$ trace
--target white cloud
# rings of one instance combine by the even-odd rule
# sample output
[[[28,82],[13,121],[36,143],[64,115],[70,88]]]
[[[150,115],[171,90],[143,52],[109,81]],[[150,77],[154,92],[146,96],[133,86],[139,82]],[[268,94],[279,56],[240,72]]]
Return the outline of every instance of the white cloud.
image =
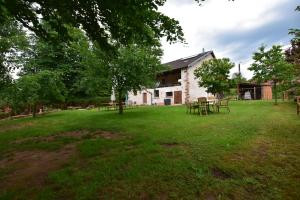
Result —
[[[251,53],[256,50],[261,43],[268,43],[270,39],[263,33],[256,35],[256,30],[262,31],[269,24],[282,20],[286,17],[282,9],[289,3],[297,4],[296,0],[235,0],[234,2],[225,0],[207,0],[202,6],[198,6],[193,0],[167,0],[166,6],[161,7],[160,11],[169,16],[178,20],[183,29],[188,45],[180,44],[169,45],[166,41],[162,41],[164,51],[163,62],[169,61],[201,52],[204,47],[207,50],[213,50],[218,57],[229,57],[237,64],[242,61],[242,66],[243,74],[249,78],[253,75],[245,68],[251,61]],[[282,38],[275,38],[276,42],[281,42],[282,45],[286,45],[288,38],[286,29],[286,35]],[[231,33],[239,36],[238,33],[244,34],[244,38],[235,38]],[[249,40],[252,33],[254,42]],[[293,13],[292,7],[290,12]]]

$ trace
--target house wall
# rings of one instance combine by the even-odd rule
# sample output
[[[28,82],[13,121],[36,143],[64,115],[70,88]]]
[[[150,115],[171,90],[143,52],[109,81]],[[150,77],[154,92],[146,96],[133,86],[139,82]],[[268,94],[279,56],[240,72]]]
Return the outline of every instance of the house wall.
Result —
[[[151,105],[151,97],[152,99],[152,104],[160,105],[164,105],[164,99],[171,99],[171,104],[174,104],[174,91],[182,91],[182,104],[186,103],[186,101],[190,102],[193,101],[197,101],[197,98],[202,97],[208,97],[208,93],[206,92],[206,88],[200,87],[199,87],[197,78],[196,80],[194,74],[195,69],[201,66],[204,61],[208,60],[213,58],[213,56],[209,54],[209,55],[205,57],[205,58],[194,65],[187,68],[182,68],[180,74],[181,72],[181,85],[179,86],[165,87],[156,88],[156,90],[159,90],[159,96],[158,98],[154,97],[154,89],[149,89],[138,92],[135,96],[132,91],[128,95],[128,101],[129,103],[133,103],[139,105],[143,104],[143,93],[147,93],[147,105]],[[171,97],[166,97],[166,92],[173,92],[173,96]]]
[[[189,101],[195,101],[200,97],[208,97],[208,93],[206,92],[206,88],[202,87],[199,87],[198,80],[199,79],[195,79],[194,72],[197,68],[201,67],[202,63],[207,60],[209,60],[213,58],[212,55],[208,55],[208,56],[199,62],[195,64],[195,65],[188,68],[188,72],[189,88]]]
[[[143,93],[147,93],[147,105],[151,105],[151,97],[152,99],[152,104],[159,105],[164,105],[164,99],[171,99],[171,104],[174,104],[174,91],[182,91],[183,94],[182,86],[174,86],[172,87],[166,87],[156,88],[155,90],[159,90],[159,97],[154,97],[154,93],[154,89],[151,89],[143,90],[139,92],[135,95],[131,91],[128,95],[128,102],[131,103],[139,105],[142,105],[143,103]],[[168,97],[166,96],[166,92],[172,92],[173,94],[172,96]],[[182,95],[182,102],[184,102],[184,95]]]

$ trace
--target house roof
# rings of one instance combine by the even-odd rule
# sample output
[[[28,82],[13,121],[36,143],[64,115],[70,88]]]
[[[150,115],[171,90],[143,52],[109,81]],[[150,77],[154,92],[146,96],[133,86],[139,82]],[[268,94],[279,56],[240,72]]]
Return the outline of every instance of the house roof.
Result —
[[[205,52],[191,56],[183,58],[166,63],[163,64],[166,65],[167,65],[172,68],[170,69],[172,70],[184,68],[194,64],[205,58],[206,56],[210,54],[214,57],[215,57],[213,51],[208,51],[206,52]]]

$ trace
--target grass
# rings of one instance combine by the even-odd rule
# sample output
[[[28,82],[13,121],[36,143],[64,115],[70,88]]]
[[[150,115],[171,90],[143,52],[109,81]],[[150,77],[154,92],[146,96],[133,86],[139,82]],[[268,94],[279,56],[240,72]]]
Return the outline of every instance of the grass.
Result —
[[[231,113],[224,112],[207,116],[201,116],[185,114],[185,107],[149,107],[127,110],[122,117],[114,112],[82,111],[63,111],[42,116],[35,119],[30,118],[0,122],[0,199],[286,199],[300,199],[300,118],[295,115],[295,105],[291,103],[285,103],[275,106],[270,102],[257,101],[231,102]],[[84,137],[71,136],[75,132],[83,133]],[[38,160],[33,156],[36,154],[41,156]],[[16,161],[18,154],[21,159]],[[23,177],[26,182],[17,177]],[[107,137],[101,133],[106,133]]]

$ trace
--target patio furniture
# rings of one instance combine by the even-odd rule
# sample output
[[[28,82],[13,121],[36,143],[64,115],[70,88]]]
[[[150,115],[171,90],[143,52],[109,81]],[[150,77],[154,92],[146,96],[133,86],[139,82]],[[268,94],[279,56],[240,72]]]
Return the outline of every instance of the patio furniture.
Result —
[[[227,98],[219,100],[215,103],[216,111],[219,112],[220,110],[220,108],[226,108],[228,112],[230,112],[229,103],[229,99]]]
[[[298,96],[296,97],[297,105],[297,115],[299,115],[300,111],[300,96]]]
[[[200,108],[201,110],[201,114],[204,114],[205,112],[205,115],[208,115],[209,109],[209,102],[208,102],[206,97],[202,97],[198,98],[198,104],[199,108],[198,109],[198,113],[200,113]]]
[[[210,99],[209,97],[207,101],[209,105],[209,111],[211,111],[210,108],[214,109],[213,110],[214,113],[216,110],[216,106],[215,105],[217,101],[217,99],[213,97],[214,98],[211,97]]]
[[[189,102],[187,102],[185,103],[186,107],[186,111],[187,115],[189,113],[190,115],[193,107],[193,103]]]

